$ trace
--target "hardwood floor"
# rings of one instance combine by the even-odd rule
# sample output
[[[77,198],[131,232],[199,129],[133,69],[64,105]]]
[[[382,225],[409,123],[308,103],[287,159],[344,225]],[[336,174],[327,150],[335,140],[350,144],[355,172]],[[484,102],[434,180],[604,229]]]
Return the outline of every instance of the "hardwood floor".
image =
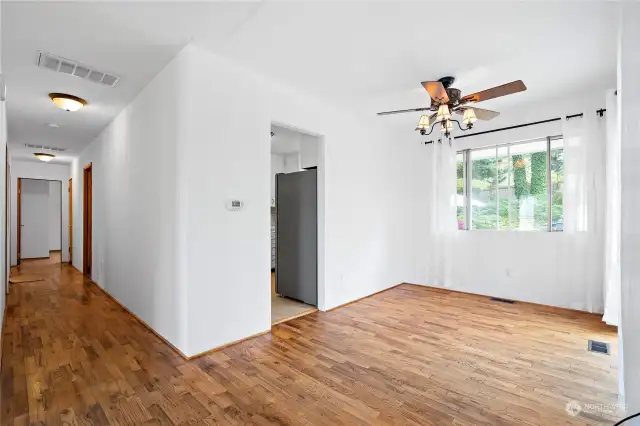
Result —
[[[61,263],[61,253],[59,250],[49,251],[49,258],[27,259],[21,259],[22,262],[25,263],[37,262],[37,265],[41,266],[45,263]],[[19,273],[21,266],[13,266],[11,269],[12,273]]]
[[[328,313],[317,312],[274,327],[273,332],[191,361],[182,358],[69,266],[30,262],[21,269],[47,276],[45,281],[13,285],[9,296],[2,342],[1,401],[3,425],[141,425],[335,424],[490,425],[564,425],[611,424],[615,415],[606,411],[616,400],[616,334],[593,315],[526,304],[507,305],[490,302],[484,297],[404,285]],[[612,342],[613,357],[586,352],[588,338]],[[587,407],[577,418],[567,414],[564,406],[573,399]]]

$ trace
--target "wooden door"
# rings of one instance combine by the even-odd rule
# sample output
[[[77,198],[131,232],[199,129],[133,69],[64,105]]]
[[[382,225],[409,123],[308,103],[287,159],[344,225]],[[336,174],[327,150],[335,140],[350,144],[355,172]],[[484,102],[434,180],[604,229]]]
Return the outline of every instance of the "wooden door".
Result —
[[[83,273],[90,277],[92,272],[92,165],[91,163],[84,167],[83,210]]]
[[[69,260],[69,264],[72,264],[72,259],[73,251],[72,247],[73,243],[73,234],[72,217],[73,219],[72,210],[72,194],[73,196],[72,187],[72,180],[70,177],[68,184],[69,185],[68,192],[68,244]]]
[[[22,179],[18,177],[17,184],[17,265],[21,265],[21,240],[22,234],[21,230],[22,226],[21,221],[21,201],[22,183]]]

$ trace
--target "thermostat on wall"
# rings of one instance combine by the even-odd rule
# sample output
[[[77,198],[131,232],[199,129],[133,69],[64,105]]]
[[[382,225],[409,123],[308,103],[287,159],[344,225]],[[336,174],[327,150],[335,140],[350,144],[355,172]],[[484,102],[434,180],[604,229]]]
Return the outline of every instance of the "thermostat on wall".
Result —
[[[242,209],[244,203],[240,200],[234,199],[230,199],[226,201],[226,209],[230,211],[238,211]]]

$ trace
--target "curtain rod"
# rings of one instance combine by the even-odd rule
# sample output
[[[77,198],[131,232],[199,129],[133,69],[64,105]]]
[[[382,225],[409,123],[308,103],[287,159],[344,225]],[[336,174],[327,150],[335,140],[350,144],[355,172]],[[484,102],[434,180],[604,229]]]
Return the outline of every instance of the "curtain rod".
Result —
[[[519,128],[552,122],[562,120],[562,117],[555,118],[533,122],[501,128],[490,130],[478,132],[470,134],[465,134],[460,136],[454,137],[454,140],[460,139],[468,137],[497,132]],[[584,113],[580,113],[578,114],[568,115],[564,118],[568,120],[572,118],[582,118],[584,115]],[[606,109],[602,108],[595,111],[599,117],[603,117]],[[429,141],[424,143],[427,144],[431,143],[434,141]]]

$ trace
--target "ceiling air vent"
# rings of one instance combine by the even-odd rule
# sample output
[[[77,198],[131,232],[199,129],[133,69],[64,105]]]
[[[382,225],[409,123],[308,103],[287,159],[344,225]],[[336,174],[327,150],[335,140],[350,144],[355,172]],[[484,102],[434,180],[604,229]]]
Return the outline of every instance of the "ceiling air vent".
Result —
[[[37,65],[39,67],[70,75],[111,87],[115,87],[119,81],[119,77],[107,72],[96,70],[90,67],[71,60],[67,59],[48,53],[38,52]]]
[[[49,146],[39,145],[29,144],[25,144],[25,147],[30,148],[42,150],[58,152],[62,152],[66,151],[66,148],[53,147]]]

